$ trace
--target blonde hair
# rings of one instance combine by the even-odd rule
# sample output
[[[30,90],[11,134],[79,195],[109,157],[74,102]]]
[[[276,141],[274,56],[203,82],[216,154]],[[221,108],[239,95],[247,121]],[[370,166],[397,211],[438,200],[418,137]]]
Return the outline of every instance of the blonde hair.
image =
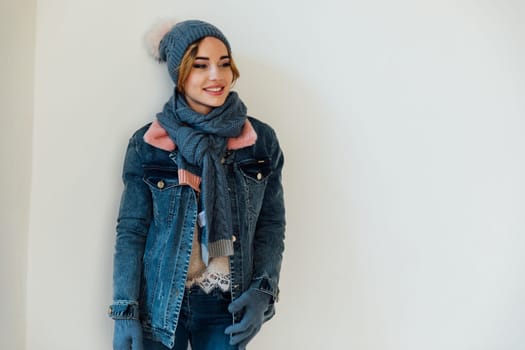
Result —
[[[193,67],[193,65],[197,56],[198,49],[200,42],[205,38],[203,38],[188,46],[188,47],[181,60],[180,66],[178,67],[179,71],[178,79],[177,84],[177,90],[182,93],[185,93],[184,88],[184,84],[190,73]],[[230,83],[234,84],[236,80],[240,77],[240,73],[231,54],[231,53],[228,49],[228,54],[230,57],[230,67],[233,74],[232,82]]]

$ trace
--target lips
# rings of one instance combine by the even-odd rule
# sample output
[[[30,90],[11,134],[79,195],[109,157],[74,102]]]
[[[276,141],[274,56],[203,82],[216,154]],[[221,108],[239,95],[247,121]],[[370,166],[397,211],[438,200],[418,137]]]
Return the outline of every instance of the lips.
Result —
[[[216,87],[214,88],[205,88],[206,91],[215,92],[221,91],[224,88],[220,87]]]
[[[224,86],[212,86],[202,89],[209,94],[216,95],[220,95],[222,94],[224,90]]]

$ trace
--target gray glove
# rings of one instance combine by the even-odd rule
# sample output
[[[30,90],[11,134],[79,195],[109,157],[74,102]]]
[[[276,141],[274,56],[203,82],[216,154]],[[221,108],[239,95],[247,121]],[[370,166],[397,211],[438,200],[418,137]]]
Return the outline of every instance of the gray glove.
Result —
[[[113,350],[143,350],[142,326],[139,320],[117,319],[115,323],[113,341]]]
[[[228,310],[232,314],[244,310],[244,314],[240,322],[226,328],[225,333],[231,335],[230,344],[234,345],[238,344],[240,350],[244,350],[248,342],[259,332],[264,320],[264,315],[270,304],[271,296],[268,294],[255,289],[249,289],[242,294],[239,298],[235,300],[229,305]]]

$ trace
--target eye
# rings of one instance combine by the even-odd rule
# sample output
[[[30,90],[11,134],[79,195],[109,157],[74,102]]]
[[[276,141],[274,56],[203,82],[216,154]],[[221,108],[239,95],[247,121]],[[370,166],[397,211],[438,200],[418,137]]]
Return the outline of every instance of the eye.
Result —
[[[206,64],[196,63],[194,63],[193,66],[193,68],[200,69],[205,69],[207,67]]]
[[[225,62],[221,64],[221,67],[230,67],[231,65],[232,64],[228,61],[229,62]]]

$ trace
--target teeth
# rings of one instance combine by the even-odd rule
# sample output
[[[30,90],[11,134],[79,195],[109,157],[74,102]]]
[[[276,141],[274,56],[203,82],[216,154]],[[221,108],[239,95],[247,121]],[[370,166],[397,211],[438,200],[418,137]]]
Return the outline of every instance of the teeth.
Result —
[[[219,87],[216,88],[209,88],[205,89],[206,91],[217,92],[221,91],[223,89]]]

